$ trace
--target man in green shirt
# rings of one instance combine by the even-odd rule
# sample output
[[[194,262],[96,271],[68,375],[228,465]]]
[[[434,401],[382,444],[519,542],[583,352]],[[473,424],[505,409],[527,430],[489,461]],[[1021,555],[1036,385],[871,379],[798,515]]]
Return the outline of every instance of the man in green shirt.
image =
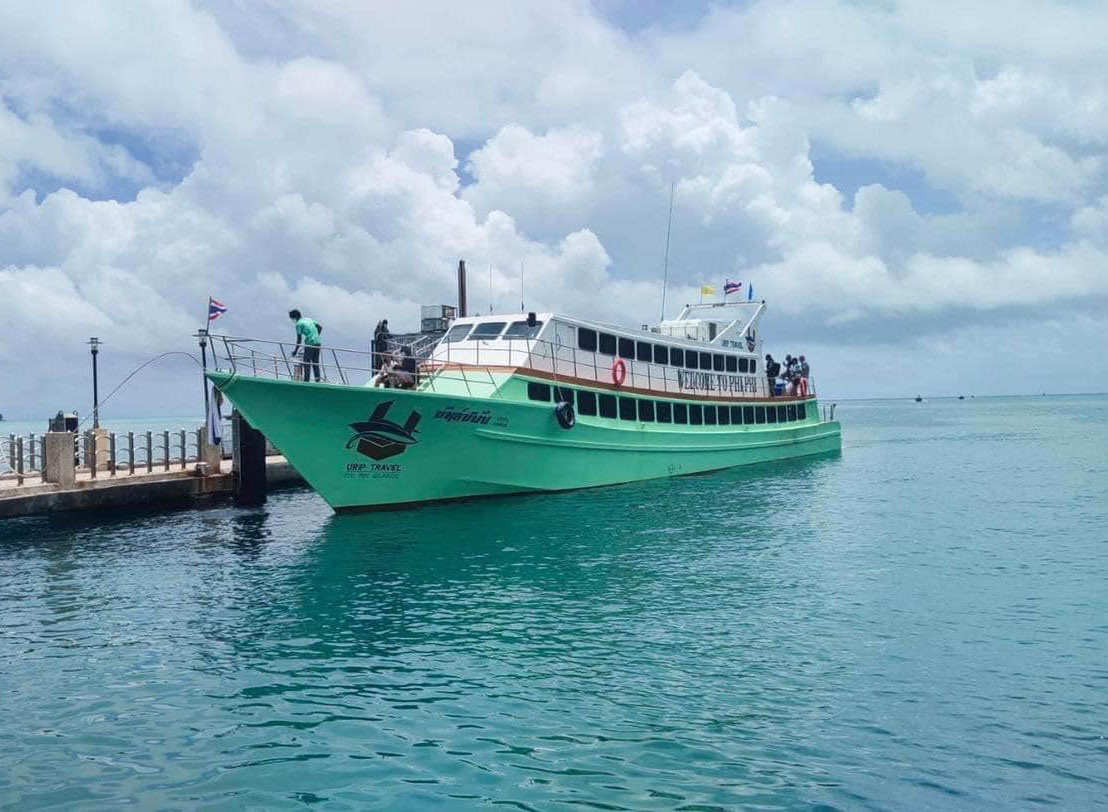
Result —
[[[304,317],[298,309],[291,309],[287,315],[295,322],[296,340],[296,346],[292,354],[295,358],[300,350],[302,340],[304,345],[304,352],[301,366],[302,372],[302,380],[310,382],[310,373],[314,369],[316,382],[320,381],[321,375],[319,362],[322,326],[310,318]]]

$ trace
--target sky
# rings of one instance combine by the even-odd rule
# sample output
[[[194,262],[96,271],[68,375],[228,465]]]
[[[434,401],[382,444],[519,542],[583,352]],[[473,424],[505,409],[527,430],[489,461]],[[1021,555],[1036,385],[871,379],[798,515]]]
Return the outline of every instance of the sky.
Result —
[[[105,416],[185,415],[201,409],[195,339],[210,294],[230,308],[214,327],[231,334],[288,339],[294,305],[323,323],[333,345],[364,348],[378,319],[415,330],[421,304],[454,303],[456,261],[467,260],[472,308],[516,309],[524,267],[526,306],[635,326],[661,317],[663,252],[671,185],[675,192],[665,315],[671,319],[702,285],[740,279],[769,304],[760,333],[771,353],[805,353],[822,395],[830,398],[1108,391],[1108,47],[1108,4],[1101,2],[822,0],[666,3],[659,0],[400,2],[389,0],[194,0],[43,2],[0,0],[0,300],[6,311],[0,337],[0,413],[42,420],[59,409],[90,411],[91,383],[87,338],[100,337],[101,397],[143,362],[167,351],[103,405]]]

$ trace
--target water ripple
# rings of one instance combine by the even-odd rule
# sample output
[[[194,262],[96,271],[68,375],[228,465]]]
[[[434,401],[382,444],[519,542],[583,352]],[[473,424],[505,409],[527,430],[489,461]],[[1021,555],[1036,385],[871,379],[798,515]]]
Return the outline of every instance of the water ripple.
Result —
[[[337,517],[308,492],[278,493],[265,509],[20,520],[0,526],[0,793],[0,806],[96,808],[126,803],[152,807],[325,805],[337,808],[503,805],[517,808],[676,809],[896,807],[1092,806],[1108,795],[1108,590],[1108,438],[1102,397],[939,404],[842,404],[848,444],[840,457],[578,493],[498,500],[385,515]]]

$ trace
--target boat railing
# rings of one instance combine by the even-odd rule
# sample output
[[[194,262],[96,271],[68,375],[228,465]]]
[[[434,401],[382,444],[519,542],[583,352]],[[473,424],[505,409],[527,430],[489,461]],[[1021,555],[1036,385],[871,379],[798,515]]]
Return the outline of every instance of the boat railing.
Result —
[[[493,395],[498,388],[498,376],[528,370],[558,386],[591,382],[611,384],[622,375],[615,368],[619,360],[623,363],[621,388],[675,396],[708,395],[737,400],[770,398],[770,382],[763,374],[720,372],[716,370],[692,370],[628,358],[622,359],[540,339],[526,338],[490,341],[443,342],[430,355],[391,352],[382,354],[341,347],[320,346],[318,362],[305,363],[304,349],[289,342],[252,338],[214,335],[210,337],[217,368],[253,376],[292,380],[318,379],[322,382],[356,386],[377,385],[459,394],[459,386],[469,395]],[[815,396],[814,379],[807,379],[807,397]],[[690,384],[689,375],[706,375]],[[802,393],[788,393],[789,397],[804,397]]]

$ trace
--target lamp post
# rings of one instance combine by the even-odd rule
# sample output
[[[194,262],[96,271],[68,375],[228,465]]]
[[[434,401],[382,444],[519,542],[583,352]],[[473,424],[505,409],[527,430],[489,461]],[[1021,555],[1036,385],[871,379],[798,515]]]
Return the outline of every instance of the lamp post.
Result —
[[[208,337],[208,330],[205,328],[200,328],[195,335],[198,340],[202,358],[202,385],[204,393],[205,413],[205,419],[209,409],[209,394],[205,376],[206,370],[206,349]]]
[[[93,386],[93,429],[99,429],[98,404],[98,374],[97,359],[100,346],[102,342],[96,337],[91,337],[88,342],[92,358]]]

